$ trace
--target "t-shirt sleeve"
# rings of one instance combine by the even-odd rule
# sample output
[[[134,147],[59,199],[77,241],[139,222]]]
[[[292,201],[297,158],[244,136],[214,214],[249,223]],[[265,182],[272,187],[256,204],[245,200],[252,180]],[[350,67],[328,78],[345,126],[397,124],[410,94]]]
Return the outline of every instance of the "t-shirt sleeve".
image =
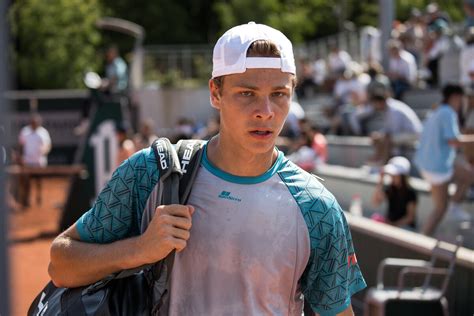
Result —
[[[353,245],[350,231],[345,217],[342,210],[336,201],[334,200],[333,204],[322,218],[320,223],[310,234],[311,240],[317,238],[316,247],[311,249],[310,259],[301,283],[303,292],[305,298],[310,304],[312,309],[322,316],[331,315],[335,315],[343,311],[349,307],[352,295],[366,287],[366,284],[359,267]]]
[[[446,140],[457,139],[460,134],[458,122],[457,117],[454,111],[449,111],[445,110],[447,111],[443,111],[442,119],[441,120],[442,134],[444,139]]]
[[[129,237],[135,236],[139,234],[142,215],[146,202],[154,186],[158,181],[158,170],[156,166],[156,159],[149,148],[137,153],[122,163],[114,172],[110,180],[99,194],[91,209],[81,216],[76,223],[76,226],[82,241],[97,243],[108,243]]]

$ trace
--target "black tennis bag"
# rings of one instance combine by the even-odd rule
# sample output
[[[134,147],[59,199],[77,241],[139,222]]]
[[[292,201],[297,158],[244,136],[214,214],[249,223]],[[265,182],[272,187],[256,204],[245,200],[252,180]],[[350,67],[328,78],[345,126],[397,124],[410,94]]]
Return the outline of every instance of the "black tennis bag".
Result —
[[[91,285],[75,288],[58,288],[50,281],[34,300],[29,308],[28,316],[92,316],[111,316],[132,315],[136,316],[149,315],[157,315],[158,311],[167,309],[169,297],[168,293],[170,276],[174,259],[174,250],[164,259],[154,264],[144,266],[115,273]],[[161,198],[158,196],[159,205],[178,204],[184,204],[187,200],[201,160],[203,141],[197,140],[183,140],[178,143],[176,148],[165,138],[159,138],[152,145],[160,172]]]

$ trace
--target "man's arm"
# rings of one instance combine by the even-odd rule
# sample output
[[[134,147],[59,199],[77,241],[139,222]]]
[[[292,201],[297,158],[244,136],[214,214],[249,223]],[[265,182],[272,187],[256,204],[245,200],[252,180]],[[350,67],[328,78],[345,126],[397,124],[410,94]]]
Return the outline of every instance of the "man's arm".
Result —
[[[378,207],[379,205],[383,203],[386,197],[385,193],[383,189],[383,185],[384,185],[383,181],[384,177],[384,173],[382,172],[381,172],[378,183],[377,184],[375,188],[374,192],[372,196],[372,204],[374,207]]]
[[[462,145],[463,144],[470,144],[470,145],[474,143],[474,135],[470,135],[462,134],[457,137],[459,138],[455,138],[448,140],[448,144],[453,147],[458,147]]]
[[[346,309],[340,313],[337,314],[337,316],[354,316],[353,310],[351,305],[349,305],[347,309]],[[320,314],[316,313],[313,314],[316,316],[320,316]]]
[[[52,242],[50,254],[50,262],[48,271],[54,284],[59,287],[76,287],[93,283],[112,273],[125,269],[138,267],[142,265],[156,262],[164,258],[174,249],[180,251],[186,247],[186,243],[189,238],[189,230],[191,226],[191,215],[194,211],[193,206],[169,205],[156,208],[155,214],[147,229],[142,235],[121,240],[106,244],[98,244],[82,242],[75,223]]]
[[[347,309],[342,312],[338,314],[336,315],[338,316],[354,316],[354,313],[351,305],[349,305]]]

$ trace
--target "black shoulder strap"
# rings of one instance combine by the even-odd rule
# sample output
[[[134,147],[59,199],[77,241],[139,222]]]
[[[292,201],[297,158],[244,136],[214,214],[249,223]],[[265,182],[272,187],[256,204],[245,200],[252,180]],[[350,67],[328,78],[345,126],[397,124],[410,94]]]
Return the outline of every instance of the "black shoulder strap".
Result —
[[[181,167],[182,175],[180,182],[179,188],[180,204],[185,204],[187,201],[192,188],[193,183],[197,174],[203,153],[205,141],[201,140],[192,140],[181,140],[177,143],[176,148],[180,163]]]
[[[163,172],[163,175],[160,175],[160,180],[163,184],[162,198],[157,200],[160,201],[160,205],[179,204],[180,202],[179,185],[182,174],[181,167],[177,153],[174,147],[167,138],[158,138],[153,144],[153,149],[157,158],[157,162],[160,172]]]
[[[180,202],[179,186],[182,173],[177,153],[175,148],[167,138],[159,138],[154,141],[151,146],[156,158],[159,172],[159,181],[162,182],[162,188],[159,193],[160,195],[157,200],[159,205],[179,204]],[[107,278],[105,278],[97,283],[98,286],[102,286],[111,280],[114,279],[127,277],[142,270],[147,269],[155,265],[155,263],[121,271]],[[172,264],[174,257],[174,250],[164,260]],[[172,267],[168,270],[170,271]]]

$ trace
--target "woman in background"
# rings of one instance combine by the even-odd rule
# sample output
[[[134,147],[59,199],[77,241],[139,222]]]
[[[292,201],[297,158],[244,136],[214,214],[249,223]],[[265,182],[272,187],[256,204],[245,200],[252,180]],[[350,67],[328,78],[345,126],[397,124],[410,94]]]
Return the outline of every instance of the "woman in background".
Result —
[[[390,159],[388,163],[382,170],[381,175],[372,198],[372,204],[377,207],[385,201],[387,201],[388,208],[386,216],[380,221],[403,228],[416,229],[417,192],[409,185],[408,180],[411,164],[405,157],[398,156]],[[391,180],[389,185],[384,185],[384,174],[390,175]]]

